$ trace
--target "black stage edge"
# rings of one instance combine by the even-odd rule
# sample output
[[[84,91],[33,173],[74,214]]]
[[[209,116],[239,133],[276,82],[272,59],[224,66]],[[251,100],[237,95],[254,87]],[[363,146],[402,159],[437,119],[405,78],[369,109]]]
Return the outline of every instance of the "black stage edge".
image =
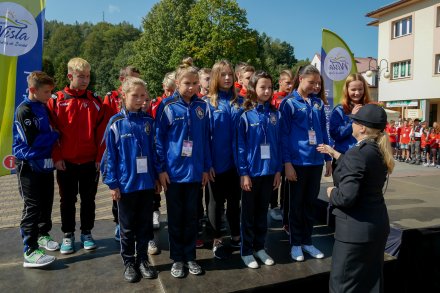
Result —
[[[331,256],[334,239],[332,230],[325,225],[315,226],[313,237],[313,243],[325,253],[325,258],[320,260],[310,258],[307,254],[304,262],[295,262],[289,257],[290,247],[287,235],[281,228],[281,222],[268,219],[270,226],[267,239],[267,250],[277,263],[271,267],[260,264],[260,269],[252,269],[246,268],[242,261],[238,250],[234,251],[228,260],[214,260],[211,249],[212,245],[209,228],[206,228],[202,238],[206,240],[204,248],[197,250],[197,261],[206,272],[201,276],[186,275],[183,279],[176,279],[170,275],[171,263],[169,256],[167,223],[163,214],[161,230],[156,233],[162,249],[161,254],[150,257],[153,263],[160,272],[159,279],[164,292],[266,292],[276,290],[283,292],[292,292],[292,290],[304,289],[308,292],[328,292],[328,285],[331,262]],[[388,277],[390,271],[394,271],[393,265],[397,259],[385,254],[385,288],[391,287]],[[230,241],[225,236],[225,245]]]

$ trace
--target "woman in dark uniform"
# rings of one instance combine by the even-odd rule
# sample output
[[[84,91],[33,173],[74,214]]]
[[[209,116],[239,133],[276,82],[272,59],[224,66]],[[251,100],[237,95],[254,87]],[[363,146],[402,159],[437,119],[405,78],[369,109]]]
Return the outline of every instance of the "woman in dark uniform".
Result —
[[[353,120],[353,135],[357,141],[355,146],[342,155],[329,146],[323,144],[318,146],[318,151],[329,154],[336,159],[337,166],[333,175],[336,186],[326,189],[330,202],[335,208],[333,212],[336,219],[335,242],[332,257],[332,265],[330,277],[330,292],[383,292],[383,266],[385,245],[389,231],[389,219],[383,195],[383,187],[388,174],[392,172],[394,165],[391,146],[384,130],[387,120],[386,112],[379,106],[372,104],[364,105],[356,114],[349,115]]]

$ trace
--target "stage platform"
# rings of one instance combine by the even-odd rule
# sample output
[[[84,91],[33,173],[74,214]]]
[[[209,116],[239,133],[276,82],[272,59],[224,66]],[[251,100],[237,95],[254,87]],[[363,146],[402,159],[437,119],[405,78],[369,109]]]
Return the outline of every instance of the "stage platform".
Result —
[[[111,220],[110,199],[100,198],[100,205],[106,204],[108,216],[107,220],[97,220],[93,232],[99,248],[93,252],[86,252],[80,248],[78,233],[76,237],[76,253],[64,256],[57,252],[53,253],[59,260],[45,269],[23,269],[22,264],[22,245],[17,227],[0,228],[0,292],[173,292],[265,292],[269,291],[290,292],[294,290],[307,290],[307,292],[327,292],[333,242],[332,229],[322,224],[314,228],[313,243],[324,252],[325,258],[319,261],[306,256],[306,261],[299,263],[292,261],[289,256],[289,247],[287,235],[282,231],[280,222],[269,221],[270,225],[267,243],[268,251],[276,261],[276,265],[271,267],[262,266],[255,270],[246,268],[242,262],[238,251],[234,252],[229,260],[213,260],[210,244],[207,240],[205,248],[197,249],[197,259],[206,272],[201,276],[186,275],[184,279],[175,279],[170,275],[171,261],[169,257],[165,205],[162,206],[161,229],[155,234],[162,251],[160,255],[150,257],[152,262],[160,272],[157,280],[143,280],[134,284],[125,283],[122,278],[123,266],[119,251],[119,244],[113,240],[114,224]],[[386,292],[409,292],[411,285],[423,277],[424,263],[434,264],[439,259],[440,243],[436,242],[438,231],[434,227],[440,226],[440,170],[400,164],[390,180],[386,196],[392,227],[401,229],[402,235],[416,233],[418,237],[427,237],[428,241],[424,244],[413,237],[408,243],[419,244],[417,256],[412,252],[410,260],[418,259],[421,261],[410,272],[399,270],[398,266],[404,267],[406,264],[391,256],[385,254],[385,284]],[[52,235],[59,241],[62,237],[59,222],[54,223]],[[325,200],[324,190],[332,183],[327,180],[322,182],[320,197]],[[402,243],[402,250],[413,251],[413,245],[408,250]],[[438,266],[431,274],[437,274]],[[1,214],[8,212],[2,207]],[[205,239],[210,239],[209,235],[204,234]],[[419,291],[417,292],[440,292],[438,291]],[[3,193],[5,189],[2,183]]]

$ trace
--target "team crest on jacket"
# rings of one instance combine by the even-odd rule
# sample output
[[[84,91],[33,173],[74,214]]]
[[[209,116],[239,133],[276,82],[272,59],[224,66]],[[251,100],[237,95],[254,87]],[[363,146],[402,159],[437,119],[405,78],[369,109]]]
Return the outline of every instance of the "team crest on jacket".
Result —
[[[145,127],[145,132],[148,134],[146,135],[150,135],[151,130],[151,126],[149,122],[146,122]]]
[[[319,103],[315,103],[314,106],[316,109],[321,110],[321,107]]]
[[[83,105],[84,108],[87,108],[88,107],[88,103],[86,102],[84,102]]]
[[[199,119],[203,119],[204,115],[204,111],[199,105],[196,109],[196,113]]]
[[[277,119],[276,114],[271,114],[270,117],[270,122],[274,125],[278,124],[277,123]]]

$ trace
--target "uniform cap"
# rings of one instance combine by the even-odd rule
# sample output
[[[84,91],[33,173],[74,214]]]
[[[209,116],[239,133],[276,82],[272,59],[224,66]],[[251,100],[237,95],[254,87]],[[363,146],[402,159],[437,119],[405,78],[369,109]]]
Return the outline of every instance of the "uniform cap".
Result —
[[[367,104],[362,106],[356,114],[347,115],[352,119],[358,123],[367,127],[381,130],[385,129],[387,122],[387,114],[383,108],[375,104]]]

